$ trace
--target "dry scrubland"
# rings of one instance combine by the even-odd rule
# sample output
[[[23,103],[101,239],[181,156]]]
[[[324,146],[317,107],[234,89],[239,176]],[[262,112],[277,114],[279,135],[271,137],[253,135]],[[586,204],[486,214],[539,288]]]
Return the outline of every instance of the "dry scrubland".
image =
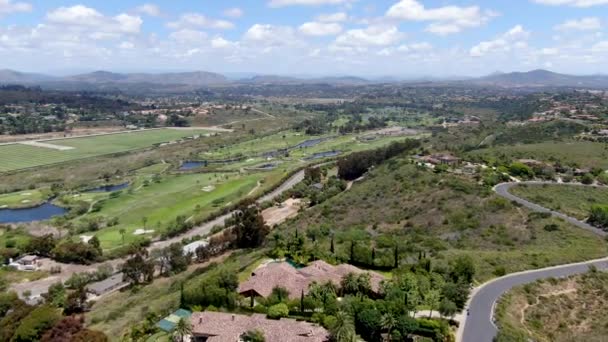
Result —
[[[608,273],[597,271],[564,279],[548,279],[515,288],[505,295],[499,304],[496,313],[500,330],[498,342],[525,341],[533,340],[543,342],[605,341],[608,334],[608,317],[605,313],[608,302]]]
[[[358,248],[376,249],[376,257],[381,259],[381,250],[396,245],[413,258],[421,251],[428,252],[438,263],[443,263],[457,255],[467,254],[473,257],[478,267],[477,281],[483,281],[502,274],[528,269],[561,264],[605,256],[606,244],[601,238],[552,217],[546,217],[514,205],[492,193],[490,189],[480,186],[470,179],[421,170],[404,160],[391,160],[370,173],[363,182],[355,183],[352,189],[335,197],[288,222],[283,229],[290,230],[297,228],[301,231],[324,229],[335,231],[337,256],[347,260],[351,241],[356,239]],[[322,250],[329,249],[329,238],[317,242]]]

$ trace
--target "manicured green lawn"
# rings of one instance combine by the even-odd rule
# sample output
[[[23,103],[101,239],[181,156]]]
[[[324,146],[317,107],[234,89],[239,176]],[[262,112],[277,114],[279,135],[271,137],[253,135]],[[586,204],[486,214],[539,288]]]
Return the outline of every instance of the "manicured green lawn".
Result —
[[[96,156],[144,148],[155,144],[207,133],[203,130],[186,130],[158,129],[160,130],[135,131],[117,134],[69,139],[52,140],[44,143],[56,145],[74,147],[74,149],[63,151],[47,148],[16,144],[0,146],[0,172],[15,170]]]
[[[220,209],[224,206],[243,197],[256,186],[257,182],[265,176],[261,173],[241,176],[234,174],[222,174],[211,173],[207,174],[191,174],[163,177],[160,182],[125,191],[117,198],[108,199],[103,205],[101,210],[97,213],[86,215],[91,216],[99,215],[109,218],[119,218],[119,225],[103,229],[96,234],[100,240],[104,248],[112,248],[122,245],[122,236],[119,230],[126,229],[125,243],[129,243],[137,237],[132,233],[139,228],[143,229],[143,218],[147,217],[146,230],[155,230],[154,234],[158,234],[170,222],[180,215],[190,216],[195,213],[203,216]]]
[[[319,136],[309,136],[299,132],[289,131],[284,131],[271,135],[265,136],[233,145],[213,151],[202,154],[200,158],[219,159],[239,155],[243,155],[250,156],[264,152],[290,147],[298,144],[304,141],[319,138]]]
[[[49,189],[45,188],[43,189],[36,189],[10,193],[0,195],[0,209],[5,208],[18,208],[29,207],[37,205],[42,203],[48,198],[49,194]]]
[[[516,195],[543,206],[547,208],[555,210],[582,220],[588,217],[592,205],[597,204],[608,204],[608,188],[602,187],[588,187],[582,186],[561,184],[551,185],[531,185],[520,185],[512,188],[511,192]]]

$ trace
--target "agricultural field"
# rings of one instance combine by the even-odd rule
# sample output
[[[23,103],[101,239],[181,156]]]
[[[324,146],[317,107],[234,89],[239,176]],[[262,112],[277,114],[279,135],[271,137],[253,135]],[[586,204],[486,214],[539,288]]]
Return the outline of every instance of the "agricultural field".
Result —
[[[590,270],[588,273],[563,279],[552,278],[517,287],[508,292],[497,305],[496,316],[500,332],[496,342],[519,341],[560,342],[573,341],[604,341],[608,333],[608,317],[604,314],[608,303],[608,273]]]
[[[479,156],[490,161],[498,159],[535,159],[547,162],[559,162],[565,165],[576,165],[589,168],[598,167],[608,169],[608,148],[606,144],[595,142],[570,141],[568,142],[545,142],[532,144],[512,145],[508,145],[477,150],[469,153],[472,156]]]
[[[5,145],[0,146],[0,172],[10,171],[33,167],[46,165],[78,159],[134,150],[151,146],[158,143],[167,142],[183,138],[210,133],[208,131],[195,129],[189,130],[157,129],[159,130],[134,131],[130,132],[99,136],[45,141],[44,143],[73,149],[63,150],[19,144]]]
[[[604,187],[596,187],[572,185],[563,184],[557,185],[550,184],[538,185],[525,184],[510,188],[513,194],[550,209],[561,212],[567,215],[583,220],[588,217],[592,205],[597,204],[608,204],[608,188]]]

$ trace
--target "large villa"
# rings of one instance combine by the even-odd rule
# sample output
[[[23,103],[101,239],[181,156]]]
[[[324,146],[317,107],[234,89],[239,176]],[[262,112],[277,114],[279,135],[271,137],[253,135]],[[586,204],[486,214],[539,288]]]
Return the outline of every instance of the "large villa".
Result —
[[[240,284],[237,292],[246,297],[268,297],[272,292],[273,288],[278,287],[285,288],[289,293],[290,299],[299,298],[302,292],[307,295],[310,286],[313,282],[320,283],[325,283],[329,281],[339,287],[343,277],[350,273],[359,274],[366,272],[354,266],[346,264],[342,264],[335,266],[321,260],[318,260],[305,267],[300,269],[296,268],[287,262],[272,262],[260,267],[254,271],[248,280]],[[380,284],[385,278],[376,272],[367,272],[370,274],[372,291],[377,293],[380,289]]]
[[[241,341],[241,336],[247,332],[257,330],[262,332],[267,342],[321,342],[328,341],[329,333],[323,328],[314,324],[302,321],[297,321],[293,319],[283,319],[277,320],[267,319],[265,315],[261,314],[254,314],[250,316],[236,314],[206,311],[193,313],[191,317],[192,331],[192,342],[234,342]]]

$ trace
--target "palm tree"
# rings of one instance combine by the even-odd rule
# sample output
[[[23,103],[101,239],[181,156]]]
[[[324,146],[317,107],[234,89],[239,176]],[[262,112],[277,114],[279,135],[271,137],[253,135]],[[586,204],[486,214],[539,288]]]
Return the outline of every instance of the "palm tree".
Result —
[[[121,233],[122,239],[122,243],[124,246],[125,240],[125,236],[126,230],[124,228],[120,228],[119,231],[120,235]]]
[[[356,275],[351,272],[342,277],[341,284],[340,283],[342,296],[346,295],[347,294],[353,294],[357,293],[359,285],[358,279]]]
[[[391,335],[392,331],[395,327],[397,324],[397,320],[392,313],[385,313],[381,318],[381,325],[382,329],[386,329],[388,332],[388,339],[390,342],[391,338]]]
[[[336,321],[334,325],[331,330],[332,341],[337,342],[354,342],[356,339],[356,335],[354,326],[352,318],[347,312],[341,311],[336,312]]]
[[[179,341],[182,342],[184,341],[184,337],[191,334],[192,332],[192,327],[190,323],[187,319],[182,317],[177,323],[174,332],[174,336],[179,336]]]

